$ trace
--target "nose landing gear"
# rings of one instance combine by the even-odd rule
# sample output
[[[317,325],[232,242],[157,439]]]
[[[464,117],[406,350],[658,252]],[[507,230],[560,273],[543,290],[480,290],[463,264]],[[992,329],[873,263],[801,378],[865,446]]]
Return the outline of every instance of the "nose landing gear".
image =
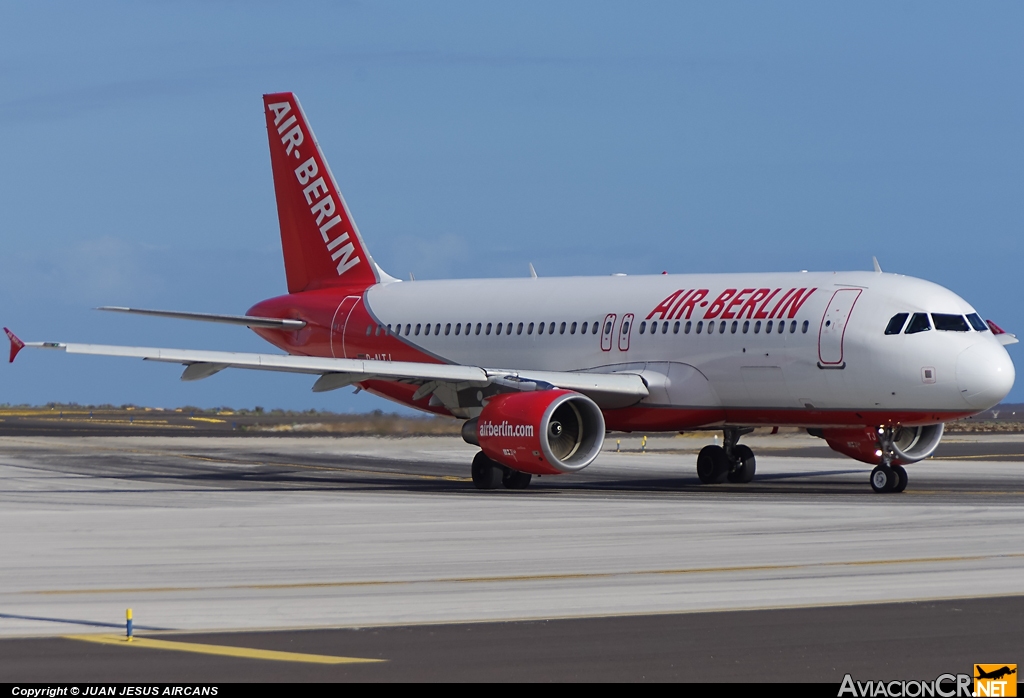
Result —
[[[906,489],[908,482],[908,475],[905,469],[900,465],[891,463],[895,459],[894,438],[895,430],[891,427],[882,427],[878,429],[881,461],[871,472],[870,481],[873,491],[877,493],[890,492],[902,492]]]
[[[710,445],[703,448],[697,456],[697,474],[702,484],[713,484],[727,481],[733,483],[748,483],[752,481],[756,468],[755,456],[748,446],[738,444],[740,437],[753,431],[753,428],[724,428],[724,446]]]

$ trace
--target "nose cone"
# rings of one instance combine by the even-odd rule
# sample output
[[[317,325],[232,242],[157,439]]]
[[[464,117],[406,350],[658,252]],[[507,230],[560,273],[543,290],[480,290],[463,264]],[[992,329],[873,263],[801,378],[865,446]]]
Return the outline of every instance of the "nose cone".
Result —
[[[987,409],[996,405],[1008,394],[1013,385],[1015,377],[1014,365],[1006,351],[1001,345],[991,341],[982,341],[964,350],[957,358],[956,371],[957,384],[961,394],[968,404],[980,410]]]

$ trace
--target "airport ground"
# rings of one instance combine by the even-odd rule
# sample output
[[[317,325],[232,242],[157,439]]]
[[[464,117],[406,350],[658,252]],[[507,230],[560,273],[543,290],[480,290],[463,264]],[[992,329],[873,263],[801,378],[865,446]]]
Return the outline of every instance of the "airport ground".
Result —
[[[65,436],[0,431],[0,606],[0,681],[554,680],[840,681],[847,671],[859,679],[930,679],[943,672],[969,672],[973,662],[1018,662],[1024,650],[1024,435],[1002,434],[949,436],[934,458],[909,467],[911,487],[903,494],[874,495],[867,483],[869,466],[832,454],[819,440],[795,433],[749,439],[758,457],[758,478],[749,485],[700,486],[694,471],[695,453],[714,436],[651,438],[642,453],[640,436],[611,437],[599,461],[578,476],[539,478],[525,491],[477,492],[467,477],[474,448],[451,436],[405,438],[258,436]],[[120,639],[127,607],[132,607],[138,641],[130,645]]]

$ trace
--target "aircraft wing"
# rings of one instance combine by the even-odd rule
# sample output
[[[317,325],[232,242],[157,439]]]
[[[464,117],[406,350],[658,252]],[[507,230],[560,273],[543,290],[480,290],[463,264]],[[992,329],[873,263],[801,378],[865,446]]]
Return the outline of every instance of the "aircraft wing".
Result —
[[[602,404],[633,404],[649,394],[646,384],[637,373],[560,372],[491,368],[461,365],[311,357],[279,354],[267,354],[52,342],[23,342],[4,327],[11,341],[11,362],[24,347],[58,350],[71,354],[126,357],[186,365],[181,380],[200,380],[228,368],[286,372],[321,376],[312,387],[315,392],[331,390],[373,379],[396,380],[420,385],[414,399],[436,394],[447,407],[458,391],[468,388],[482,388],[495,385],[508,390],[530,390],[550,386],[573,390],[589,395]]]

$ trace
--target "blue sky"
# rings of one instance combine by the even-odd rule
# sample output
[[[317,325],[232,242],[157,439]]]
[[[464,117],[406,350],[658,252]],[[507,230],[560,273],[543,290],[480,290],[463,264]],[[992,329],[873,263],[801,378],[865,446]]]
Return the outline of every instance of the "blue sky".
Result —
[[[268,347],[246,329],[111,315],[89,309],[104,304],[234,313],[285,291],[261,94],[289,90],[297,92],[377,262],[395,276],[426,278],[524,276],[531,261],[542,275],[629,273],[868,269],[875,254],[887,270],[931,279],[956,291],[1008,330],[1024,333],[1019,277],[1024,221],[1024,7],[1018,3],[455,3],[6,2],[0,8],[0,320],[25,338],[259,351]],[[225,372],[200,383],[181,384],[179,367],[33,352],[0,369],[0,403],[63,401],[170,406],[189,404],[361,410],[390,407],[390,403],[345,391],[313,395],[304,377]],[[1024,401],[1020,386],[1008,399]]]

